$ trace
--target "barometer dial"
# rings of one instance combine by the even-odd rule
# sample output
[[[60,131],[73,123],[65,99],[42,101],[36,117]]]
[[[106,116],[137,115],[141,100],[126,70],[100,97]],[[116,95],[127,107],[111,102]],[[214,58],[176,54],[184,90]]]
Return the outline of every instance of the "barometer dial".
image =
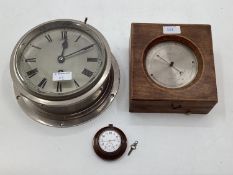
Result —
[[[198,72],[198,63],[197,58],[192,49],[181,43],[174,41],[165,41],[167,42],[162,42],[153,46],[147,53],[145,62],[147,72],[150,78],[156,83],[161,86],[168,88],[180,88],[185,86],[192,82],[195,78]]]

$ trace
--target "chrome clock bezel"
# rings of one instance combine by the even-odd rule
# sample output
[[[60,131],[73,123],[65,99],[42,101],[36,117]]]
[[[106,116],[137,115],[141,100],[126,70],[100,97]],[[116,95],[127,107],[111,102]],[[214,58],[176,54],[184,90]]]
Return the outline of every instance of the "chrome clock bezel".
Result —
[[[66,99],[82,94],[89,90],[100,80],[100,85],[104,80],[100,77],[104,76],[109,73],[111,64],[110,56],[111,54],[109,51],[110,49],[106,41],[100,32],[98,31],[93,27],[80,21],[70,20],[52,20],[54,21],[49,21],[39,25],[35,27],[29,31],[22,37],[21,38],[16,45],[12,54],[11,59],[12,63],[11,64],[11,74],[13,79],[16,79],[25,90],[31,94],[40,98],[53,100]],[[102,71],[98,73],[98,74],[92,81],[75,92],[71,92],[66,94],[58,95],[57,94],[51,95],[44,94],[36,92],[30,89],[25,82],[25,81],[21,75],[20,75],[18,67],[18,63],[17,62],[22,58],[20,58],[25,48],[31,40],[32,40],[39,35],[53,29],[57,29],[60,28],[71,28],[79,30],[86,33],[95,39],[98,43],[101,49],[102,53],[105,58],[105,63],[103,64]],[[98,89],[98,87],[95,88]]]
[[[37,26],[28,32],[22,37],[16,45],[11,56],[10,67],[11,76],[13,81],[14,89],[16,98],[19,104],[22,108],[32,119],[41,123],[49,126],[60,127],[66,127],[75,126],[85,122],[97,116],[109,106],[115,97],[118,91],[120,80],[120,73],[119,68],[117,62],[112,54],[109,46],[106,40],[102,34],[97,30],[93,27],[83,22],[75,20],[66,19],[49,21],[40,25],[39,26],[43,28],[44,24],[56,24],[61,23],[69,25],[81,27],[96,34],[105,50],[106,58],[106,63],[102,73],[100,75],[92,85],[79,93],[70,94],[70,95],[52,98],[48,96],[44,96],[33,92],[28,89],[22,81],[20,75],[18,74],[16,65],[18,49],[19,49],[26,36],[35,36],[32,31],[39,28]],[[45,29],[39,29],[43,31]]]

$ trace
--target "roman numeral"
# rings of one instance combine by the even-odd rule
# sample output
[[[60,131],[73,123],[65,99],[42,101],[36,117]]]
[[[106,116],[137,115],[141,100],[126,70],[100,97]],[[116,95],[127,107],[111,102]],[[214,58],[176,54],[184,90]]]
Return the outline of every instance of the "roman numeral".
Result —
[[[62,92],[62,83],[61,82],[57,82],[57,92]]]
[[[62,34],[62,39],[67,39],[67,31],[62,31],[61,36]]]
[[[98,58],[87,58],[87,62],[97,62],[98,60]]]
[[[44,88],[47,82],[47,80],[48,79],[44,78],[42,80],[38,85],[38,87]]]
[[[84,69],[82,72],[82,74],[83,74],[90,78],[93,74],[93,72],[85,68]]]
[[[43,49],[39,47],[34,45],[31,45],[31,47],[41,50],[39,49]]]
[[[79,86],[79,85],[75,79],[74,81],[75,84],[78,88]]]
[[[79,42],[78,41],[81,37],[81,35],[79,35],[75,41],[75,42]]]
[[[30,78],[37,74],[38,73],[38,69],[36,68],[31,70],[27,72],[26,72],[29,78]]]
[[[36,62],[36,58],[28,58],[24,60],[26,61],[24,62]]]
[[[52,42],[52,39],[50,35],[48,33],[46,36],[45,34],[45,38],[49,41],[47,42]]]

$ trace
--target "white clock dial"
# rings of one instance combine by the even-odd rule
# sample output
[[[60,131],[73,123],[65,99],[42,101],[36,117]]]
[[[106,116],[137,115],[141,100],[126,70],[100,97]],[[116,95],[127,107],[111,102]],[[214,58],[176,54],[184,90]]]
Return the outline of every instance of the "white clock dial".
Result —
[[[165,41],[167,42],[162,42],[152,47],[147,53],[145,63],[147,72],[151,79],[156,83],[164,87],[169,88],[180,88],[185,86],[192,82],[195,78],[197,74],[198,70],[198,62],[197,58],[194,53],[190,48],[185,45],[178,42],[172,41]]]
[[[49,96],[64,95],[68,93],[74,93],[88,86],[102,71],[104,69],[105,57],[97,41],[87,33],[71,28],[58,28],[50,30],[40,34],[31,40],[24,49],[18,62],[18,68],[21,76],[29,89],[38,93]],[[62,81],[54,79],[54,73],[56,73],[60,76],[66,76],[63,74],[57,72],[61,72],[69,74],[70,78],[62,77]]]
[[[98,140],[99,144],[99,145],[102,150],[106,152],[113,152],[117,150],[121,145],[121,138],[119,134],[115,131],[111,130],[107,130],[105,131],[104,132],[100,134],[99,141]]]

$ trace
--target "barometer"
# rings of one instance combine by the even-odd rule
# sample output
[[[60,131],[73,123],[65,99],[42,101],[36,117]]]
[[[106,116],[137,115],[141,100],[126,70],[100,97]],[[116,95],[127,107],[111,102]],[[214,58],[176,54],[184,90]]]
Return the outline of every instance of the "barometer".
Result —
[[[211,25],[197,25],[155,24],[133,23],[131,27],[130,58],[130,81],[129,110],[132,112],[157,112],[180,113],[197,113],[206,114],[212,109],[217,102],[217,89],[216,82],[211,31]]]

